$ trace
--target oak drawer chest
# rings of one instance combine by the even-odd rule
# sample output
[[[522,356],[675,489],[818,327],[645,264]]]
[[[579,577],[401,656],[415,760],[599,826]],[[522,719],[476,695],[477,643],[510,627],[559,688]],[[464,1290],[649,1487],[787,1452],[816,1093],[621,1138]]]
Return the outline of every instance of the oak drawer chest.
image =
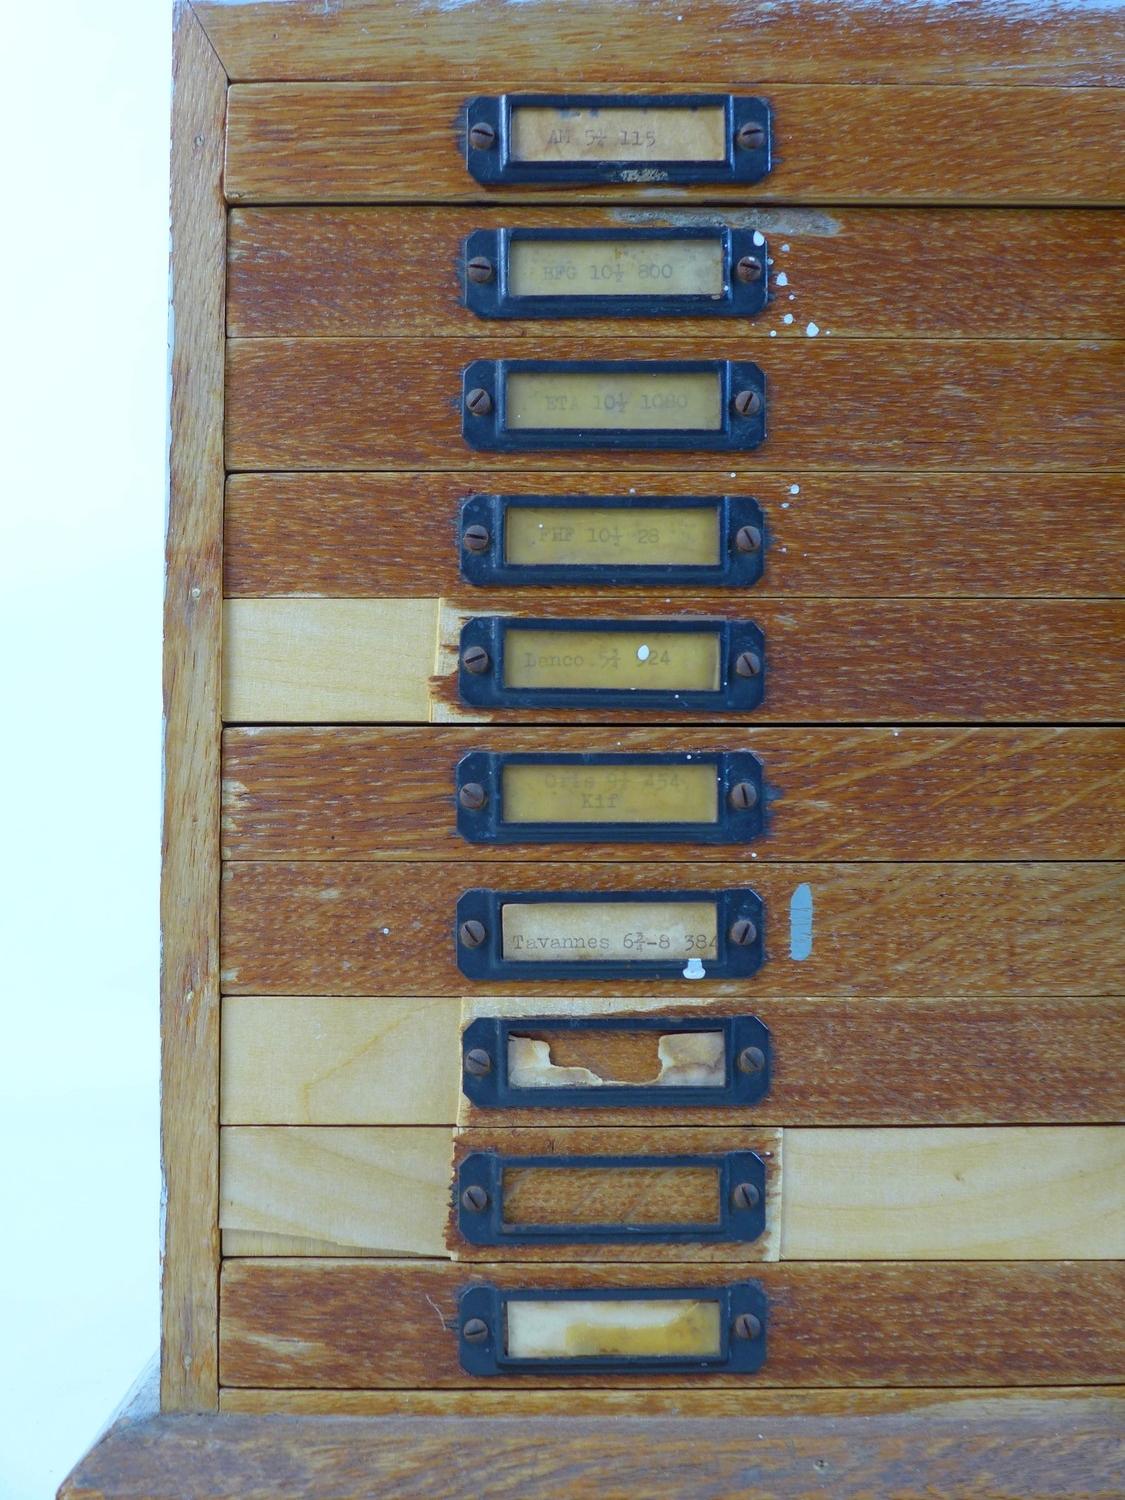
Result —
[[[68,1482],[74,1495],[1100,1495],[1119,1492],[1125,1211],[1122,853],[1122,228],[1123,14],[1112,7],[1061,4],[691,3],[198,3],[177,10],[173,148],[173,425],[168,549],[163,1033],[166,1205],[161,1413],[114,1428]]]

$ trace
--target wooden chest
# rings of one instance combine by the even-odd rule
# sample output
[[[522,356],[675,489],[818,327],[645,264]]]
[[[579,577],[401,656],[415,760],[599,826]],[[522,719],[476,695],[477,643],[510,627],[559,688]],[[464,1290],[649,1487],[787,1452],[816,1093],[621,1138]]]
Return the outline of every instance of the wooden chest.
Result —
[[[174,131],[174,396],[168,578],[164,1033],[165,1250],[161,1417],[104,1440],[72,1493],[150,1494],[152,1452],[195,1494],[1114,1494],[1125,1230],[1121,885],[1121,270],[1122,13],[1101,6],[664,3],[198,3],[178,11]]]

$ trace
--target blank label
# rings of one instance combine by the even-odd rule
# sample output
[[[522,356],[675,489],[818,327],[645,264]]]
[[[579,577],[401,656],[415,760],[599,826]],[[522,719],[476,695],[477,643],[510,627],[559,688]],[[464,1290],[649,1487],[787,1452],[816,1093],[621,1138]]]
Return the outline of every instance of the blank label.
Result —
[[[694,1356],[717,1357],[722,1351],[721,1308],[716,1300],[675,1299],[631,1300],[584,1300],[577,1298],[537,1301],[530,1299],[509,1300],[506,1309],[506,1352],[510,1358],[554,1358]]]

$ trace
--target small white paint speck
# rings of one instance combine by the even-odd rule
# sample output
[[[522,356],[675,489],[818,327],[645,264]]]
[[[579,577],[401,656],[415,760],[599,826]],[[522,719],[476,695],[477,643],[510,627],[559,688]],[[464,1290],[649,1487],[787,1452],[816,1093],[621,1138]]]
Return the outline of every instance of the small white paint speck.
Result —
[[[688,958],[687,963],[683,971],[683,976],[688,979],[696,979],[705,977],[705,972],[703,963],[698,957]]]
[[[758,856],[757,853],[752,851],[751,854],[751,858],[756,860]]]
[[[790,246],[788,242],[783,242],[780,247],[781,251],[784,253],[788,253],[790,249]]]
[[[777,287],[784,287],[788,285],[788,277],[786,272],[780,271],[775,278]]]
[[[777,336],[777,330],[772,328],[769,332],[769,337],[773,338]]]
[[[736,471],[730,471],[729,476],[732,479],[737,477]]]
[[[807,324],[805,331],[808,337],[816,337],[820,331],[818,326],[815,322],[811,321]]]
[[[636,654],[639,661],[643,662],[647,661],[651,653],[647,644],[641,644],[637,649]]]
[[[783,323],[790,326],[794,321],[794,315],[791,313],[787,313],[783,315]]]
[[[781,504],[781,509],[786,509],[790,508],[790,502],[784,500]]]
[[[792,495],[796,495],[800,493],[800,484],[791,484],[789,488],[789,493]]]
[[[760,231],[754,231],[753,236],[753,242],[755,246],[761,246],[765,244],[765,239],[763,235]]]
[[[796,294],[791,291],[788,295],[788,300],[795,300]]]
[[[382,930],[383,935],[390,935],[390,928],[385,926]]]

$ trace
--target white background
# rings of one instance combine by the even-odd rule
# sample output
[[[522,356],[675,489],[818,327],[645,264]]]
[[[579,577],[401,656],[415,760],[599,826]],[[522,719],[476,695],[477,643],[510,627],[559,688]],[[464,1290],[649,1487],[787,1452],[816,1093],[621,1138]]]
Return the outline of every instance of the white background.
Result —
[[[159,1241],[157,935],[160,768],[160,611],[166,456],[167,197],[171,0],[54,0],[3,8],[3,230],[0,234],[0,560],[2,862],[0,874],[0,1498],[47,1500],[157,1347]]]

